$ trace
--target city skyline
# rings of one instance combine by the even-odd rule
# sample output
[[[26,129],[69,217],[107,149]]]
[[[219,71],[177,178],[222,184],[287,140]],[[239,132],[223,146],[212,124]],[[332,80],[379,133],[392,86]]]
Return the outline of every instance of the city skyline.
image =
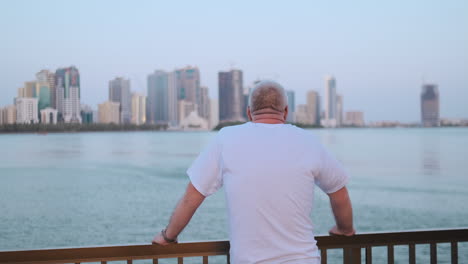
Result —
[[[300,2],[292,3],[252,2],[240,1],[232,6],[216,3],[202,3],[184,2],[183,11],[176,3],[166,2],[141,1],[137,3],[109,1],[65,3],[58,5],[51,1],[8,1],[0,3],[4,14],[0,18],[0,32],[5,39],[0,48],[2,77],[0,83],[0,105],[10,105],[17,89],[40,69],[54,69],[74,64],[80,70],[82,95],[81,101],[94,106],[106,100],[108,81],[118,76],[132,80],[132,91],[143,93],[146,89],[146,75],[155,69],[173,70],[188,65],[197,65],[201,70],[201,85],[208,87],[210,98],[217,98],[217,74],[220,69],[240,68],[244,71],[244,84],[248,85],[258,79],[272,79],[281,83],[285,88],[296,92],[296,104],[304,104],[307,90],[323,91],[323,77],[332,74],[339,80],[340,93],[345,98],[344,109],[359,109],[365,112],[367,121],[398,120],[406,122],[415,122],[420,120],[418,99],[423,82],[437,83],[441,94],[440,116],[452,118],[467,118],[468,112],[464,100],[468,95],[468,47],[468,35],[462,31],[468,23],[468,1],[416,1],[408,2],[396,1],[377,3],[369,1],[326,3]],[[63,8],[73,12],[63,12]],[[129,16],[133,19],[121,19]]]
[[[219,122],[245,121],[248,119],[244,111],[248,103],[248,95],[252,88],[259,80],[250,85],[243,85],[243,72],[239,69],[218,72],[218,80],[219,98],[210,98],[208,87],[200,85],[200,72],[198,67],[189,66],[169,72],[162,70],[156,70],[147,76],[147,96],[131,90],[130,80],[122,77],[116,77],[109,81],[108,94],[108,101],[98,103],[96,114],[89,105],[80,102],[80,77],[78,69],[73,66],[58,69],[54,73],[45,68],[36,73],[36,80],[24,82],[24,87],[18,88],[18,93],[14,100],[14,106],[19,107],[20,99],[36,99],[36,110],[27,110],[36,112],[36,118],[22,118],[18,112],[18,123],[44,123],[58,122],[72,123],[81,122],[82,117],[87,120],[83,123],[97,122],[127,124],[142,124],[142,120],[151,124],[166,124],[173,128],[177,128],[185,118],[193,112],[197,113],[189,119],[198,122],[200,118],[206,121],[207,127],[214,127],[218,121],[214,122],[212,115],[219,113]],[[323,98],[316,90],[308,90],[306,96],[306,104],[295,105],[295,91],[287,89],[289,109],[288,121],[306,125],[321,125],[325,127],[338,127],[356,124],[364,126],[364,111],[343,108],[343,96],[337,93],[335,76],[330,75],[325,77],[325,86]],[[440,117],[440,107],[438,85],[434,83],[423,83],[421,97],[421,121],[408,123],[392,120],[368,121],[371,126],[377,123],[388,124],[415,124],[419,123],[423,126],[438,126],[442,123],[447,124],[456,124],[465,118],[455,119]],[[120,117],[118,122],[103,120],[114,120],[108,116],[101,121],[101,109],[107,109],[105,115],[113,115],[109,102],[117,102],[117,110]],[[79,119],[67,118],[66,111],[79,112]],[[222,103],[220,109],[213,109],[211,105],[219,107],[218,100]],[[67,98],[75,94],[76,98],[66,102]],[[190,126],[190,121],[186,121],[184,126]],[[56,109],[52,106],[54,102],[58,103]],[[74,111],[76,104],[80,110]],[[144,108],[146,113],[140,113]],[[2,108],[7,109],[8,105]],[[297,106],[298,111],[294,111]],[[56,101],[51,99],[55,97]]]

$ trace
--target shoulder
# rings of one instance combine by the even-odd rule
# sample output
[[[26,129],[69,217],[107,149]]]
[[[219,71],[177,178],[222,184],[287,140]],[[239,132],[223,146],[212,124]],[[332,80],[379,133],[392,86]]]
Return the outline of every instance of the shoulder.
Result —
[[[289,125],[288,126],[289,131],[290,130],[292,134],[295,134],[305,140],[309,142],[313,142],[318,143],[319,141],[318,137],[317,136],[313,131],[304,129],[291,124]]]
[[[224,127],[217,133],[221,136],[226,135],[238,134],[236,133],[247,130],[250,126],[250,123],[248,122],[243,124]]]

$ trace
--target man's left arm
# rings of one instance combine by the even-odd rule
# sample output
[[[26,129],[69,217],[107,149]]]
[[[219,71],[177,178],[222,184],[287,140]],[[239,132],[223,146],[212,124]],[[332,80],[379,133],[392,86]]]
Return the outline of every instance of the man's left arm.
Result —
[[[165,237],[171,240],[176,238],[182,231],[189,222],[192,217],[205,198],[205,196],[198,191],[190,182],[187,187],[186,191],[182,198],[178,203],[171,217],[168,225],[165,231]],[[163,236],[162,231],[153,238],[152,243],[155,244],[166,245],[170,244]]]

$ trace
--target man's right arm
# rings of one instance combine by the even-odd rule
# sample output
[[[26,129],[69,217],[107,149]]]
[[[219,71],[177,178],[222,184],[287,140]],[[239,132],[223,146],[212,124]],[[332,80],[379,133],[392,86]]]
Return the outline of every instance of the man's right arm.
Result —
[[[333,193],[328,194],[330,201],[333,213],[335,218],[336,225],[328,232],[333,235],[338,235],[351,236],[355,234],[355,230],[353,226],[353,218],[352,207],[348,192],[346,187],[344,187]]]

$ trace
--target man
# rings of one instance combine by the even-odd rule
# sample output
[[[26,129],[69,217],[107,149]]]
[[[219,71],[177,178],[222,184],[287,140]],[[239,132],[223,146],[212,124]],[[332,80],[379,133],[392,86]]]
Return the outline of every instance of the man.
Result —
[[[231,264],[255,263],[320,263],[320,257],[313,233],[313,227],[310,217],[313,206],[314,184],[328,194],[337,225],[330,230],[330,234],[350,236],[354,234],[351,204],[346,187],[348,177],[341,165],[324,148],[310,132],[285,123],[288,112],[287,97],[284,89],[277,82],[263,81],[256,85],[250,96],[247,111],[250,122],[237,126],[226,127],[219,132],[213,142],[197,158],[187,172],[190,179],[186,192],[174,211],[167,228],[153,238],[153,243],[164,245],[174,242],[179,234],[187,224],[203,200],[224,185],[227,204],[229,224]]]

